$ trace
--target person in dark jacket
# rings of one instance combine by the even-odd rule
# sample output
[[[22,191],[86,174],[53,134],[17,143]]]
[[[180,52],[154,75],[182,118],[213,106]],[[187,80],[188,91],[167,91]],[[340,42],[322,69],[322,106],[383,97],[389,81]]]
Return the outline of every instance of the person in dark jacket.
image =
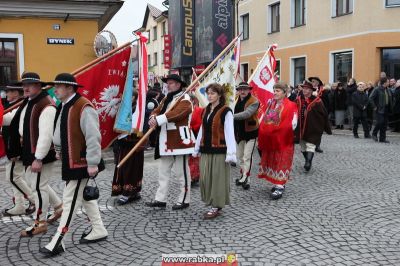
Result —
[[[143,169],[144,163],[144,147],[141,145],[133,155],[128,159],[124,165],[119,168],[117,166],[140,140],[140,135],[133,131],[131,134],[119,134],[116,144],[118,147],[118,151],[114,171],[112,185],[111,196],[120,196],[116,203],[119,205],[124,205],[141,199],[140,191],[142,190]],[[136,107],[138,95],[137,91],[134,91],[132,98],[132,117],[136,111]],[[136,127],[132,118],[132,128]]]
[[[300,141],[301,150],[305,159],[305,163],[304,168],[306,172],[310,171],[316,146],[321,142],[321,138],[324,131],[331,135],[332,133],[326,110],[320,98],[312,95],[314,89],[311,83],[306,81],[302,84],[303,92],[297,99],[296,102],[298,109],[299,122],[297,123],[296,138]]]
[[[347,84],[346,90],[347,96],[347,116],[348,120],[349,130],[352,130],[353,122],[353,111],[352,94],[357,91],[357,84],[355,79],[354,78],[350,78]]]
[[[21,160],[16,160],[14,161],[8,160],[5,165],[5,172],[6,180],[9,181],[12,188],[14,206],[3,211],[3,216],[10,216],[26,214],[32,214],[35,210],[35,197],[31,188],[25,177],[24,170],[25,170]],[[7,155],[9,154],[8,143],[10,136],[10,124],[18,109],[24,99],[24,94],[23,87],[10,84],[5,88],[7,100],[9,104],[7,109],[6,107],[4,111],[3,122],[1,130],[1,134],[3,138],[6,154]],[[28,199],[30,208],[25,209],[25,199]]]
[[[328,84],[325,84],[320,92],[319,96],[321,99],[328,113],[329,113],[330,105],[329,100],[329,96],[331,93],[331,86]]]
[[[312,83],[313,87],[316,90],[312,93],[314,94],[321,99],[323,103],[326,110],[328,110],[329,101],[327,93],[324,93],[324,88],[323,83],[319,77],[309,77],[308,80]],[[315,151],[319,153],[323,153],[323,151],[320,147],[321,143],[318,143],[316,147]]]
[[[374,115],[373,108],[371,104],[369,104],[367,108],[367,120],[369,128],[369,132],[370,130],[371,132],[373,123]],[[367,84],[367,86],[365,92],[368,97],[371,95],[373,90],[374,90],[374,86],[372,81],[368,81]]]
[[[156,82],[156,84],[155,82],[152,90],[156,92],[157,96],[155,98],[158,102],[162,102],[161,101],[165,96],[162,91],[162,89],[160,83]]]
[[[334,99],[335,91],[336,91],[338,86],[338,82],[335,82],[331,84],[331,86],[328,97],[329,101],[328,110],[330,122],[332,126],[336,126],[335,120],[334,105]]]
[[[354,120],[353,133],[355,138],[359,138],[358,131],[358,125],[361,121],[363,127],[364,135],[365,138],[371,138],[369,131],[369,127],[367,121],[367,108],[369,104],[369,99],[365,92],[366,86],[367,85],[363,82],[359,82],[357,85],[357,91],[352,94],[352,100],[354,109],[353,110],[353,122]]]
[[[287,97],[290,101],[294,102],[296,100],[297,96],[296,89],[295,91],[294,87],[290,86],[288,88]]]
[[[400,132],[400,80],[397,80],[396,85],[395,83],[395,88],[393,96],[394,105],[393,110],[394,123],[393,124],[393,132]]]
[[[376,141],[378,141],[378,137],[377,135],[379,130],[379,142],[388,143],[390,142],[386,140],[386,133],[388,122],[388,117],[393,107],[392,96],[391,92],[388,88],[389,84],[388,78],[384,77],[380,79],[380,86],[374,89],[374,90],[370,96],[370,101],[373,108],[376,112],[376,124],[372,134],[372,138]]]
[[[344,122],[345,114],[347,106],[347,93],[344,89],[342,83],[337,83],[337,88],[334,92],[333,99],[333,107],[335,114],[335,119],[336,129],[343,129],[344,127]]]
[[[143,128],[143,132],[145,133],[149,130],[149,126],[148,124],[149,118],[154,109],[156,109],[159,105],[159,103],[158,98],[161,92],[156,89],[152,89],[147,92],[146,97],[146,105],[144,123]],[[155,147],[156,145],[156,139],[157,135],[156,131],[154,131],[150,134],[148,143],[145,149],[147,150]]]

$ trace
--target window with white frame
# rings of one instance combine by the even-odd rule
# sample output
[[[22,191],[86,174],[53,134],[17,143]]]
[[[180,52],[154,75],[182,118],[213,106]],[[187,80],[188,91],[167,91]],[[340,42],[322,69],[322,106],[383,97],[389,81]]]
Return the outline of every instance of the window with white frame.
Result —
[[[345,15],[353,13],[353,0],[335,0],[333,1],[332,2],[333,6],[332,7],[332,17],[336,17]]]
[[[353,75],[353,68],[352,70],[353,62],[353,55],[352,51],[346,51],[344,52],[334,53],[332,54],[333,60],[333,80],[334,82],[339,81],[343,83],[346,83]]]
[[[306,58],[304,57],[301,57],[297,58],[293,58],[292,61],[292,71],[293,85],[296,86],[296,85],[301,83],[305,80],[306,70]]]
[[[241,38],[242,40],[246,40],[249,39],[249,14],[245,14],[240,16],[240,32],[242,32],[242,36]]]
[[[152,55],[148,54],[148,63],[147,61],[148,65],[148,66],[152,66],[151,63],[151,56]]]
[[[292,9],[292,27],[296,27],[301,26],[306,24],[305,18],[306,6],[306,0],[292,0],[291,11]]]
[[[280,2],[276,2],[268,6],[269,22],[269,31],[267,32],[272,33],[279,32],[280,30]]]
[[[400,7],[400,0],[385,0],[385,6],[388,7]]]

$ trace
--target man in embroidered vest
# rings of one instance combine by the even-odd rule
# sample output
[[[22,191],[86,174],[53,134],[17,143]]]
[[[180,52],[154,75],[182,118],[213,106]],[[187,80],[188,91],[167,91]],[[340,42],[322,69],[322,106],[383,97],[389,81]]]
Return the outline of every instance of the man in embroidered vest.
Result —
[[[55,160],[55,152],[52,146],[52,132],[54,118],[56,110],[54,102],[46,91],[42,90],[47,84],[40,80],[40,76],[36,73],[31,72],[27,72],[22,75],[21,80],[17,85],[22,85],[26,98],[16,112],[10,124],[10,136],[8,145],[9,151],[9,156],[13,162],[20,158],[25,168],[25,177],[31,185],[31,189],[35,192],[35,201],[36,211],[34,216],[35,220],[34,224],[21,232],[21,237],[31,237],[35,235],[47,232],[47,218],[48,208],[51,203],[56,208],[54,219],[58,219],[62,211],[62,202],[53,189],[49,186],[49,182],[52,172],[53,163]]]
[[[192,105],[189,95],[185,94],[182,88],[186,87],[186,83],[177,75],[172,74],[161,80],[167,83],[168,87],[168,95],[162,100],[160,104],[152,113],[149,120],[150,127],[158,127],[158,138],[155,153],[155,159],[160,158],[159,165],[159,187],[156,193],[155,200],[145,204],[150,207],[166,207],[166,203],[169,184],[170,179],[173,172],[180,182],[180,194],[177,201],[171,209],[176,210],[183,209],[189,207],[190,199],[190,185],[191,179],[188,164],[188,154],[193,154],[195,141],[193,133],[190,127],[192,109]],[[168,107],[175,105],[172,109]]]
[[[235,136],[237,144],[237,156],[239,160],[241,177],[235,180],[236,186],[241,186],[246,190],[250,188],[249,179],[251,169],[253,153],[256,145],[256,140],[258,135],[259,121],[258,123],[257,113],[259,106],[258,100],[250,94],[251,87],[245,82],[241,82],[236,88],[239,96],[236,103],[235,108],[234,120]]]
[[[24,167],[21,160],[14,160],[16,161],[9,160],[6,164],[6,178],[11,182],[14,198],[14,207],[3,210],[3,215],[10,216],[26,214],[32,214],[35,210],[35,199],[32,191],[25,178],[25,174]],[[24,95],[22,86],[11,84],[5,87],[7,99],[9,106],[4,110],[3,123],[1,131],[6,150],[7,157],[11,159],[8,146],[9,134],[9,126],[19,107],[22,104]],[[25,199],[29,199],[29,207],[25,209]]]
[[[48,257],[53,256],[65,251],[63,238],[68,231],[78,209],[83,205],[92,226],[91,231],[82,235],[80,242],[81,244],[101,241],[107,239],[108,233],[104,226],[101,218],[97,200],[83,201],[83,191],[90,178],[94,178],[100,171],[104,170],[104,163],[101,158],[101,137],[99,126],[98,114],[88,99],[81,96],[75,91],[82,86],[77,83],[75,78],[70,74],[66,73],[62,73],[56,76],[55,81],[51,83],[55,86],[55,93],[57,97],[62,103],[58,106],[55,118],[55,126],[53,140],[55,146],[57,158],[61,159],[62,165],[62,178],[66,183],[63,194],[63,213],[61,217],[59,226],[54,236],[49,244],[39,250],[43,254]]]

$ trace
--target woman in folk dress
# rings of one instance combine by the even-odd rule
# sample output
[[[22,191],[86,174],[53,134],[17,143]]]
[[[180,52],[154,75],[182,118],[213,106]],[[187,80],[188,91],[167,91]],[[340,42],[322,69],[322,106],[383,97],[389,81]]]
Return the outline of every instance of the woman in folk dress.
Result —
[[[273,184],[270,197],[275,200],[281,198],[290,174],[292,167],[294,148],[294,130],[297,125],[297,105],[286,98],[287,84],[277,83],[273,86],[274,92],[274,97],[267,102],[267,107],[260,124],[258,140],[259,144],[259,148],[262,152],[259,173],[259,178],[265,179]]]
[[[204,219],[211,219],[215,218],[219,215],[221,210],[225,205],[230,204],[230,163],[236,163],[236,143],[234,133],[233,111],[226,105],[225,90],[221,85],[214,83],[207,86],[206,91],[209,103],[203,112],[202,117],[202,125],[199,131],[196,142],[194,156],[198,156],[201,152],[200,163],[200,182],[201,198],[205,204],[212,207],[204,215]]]

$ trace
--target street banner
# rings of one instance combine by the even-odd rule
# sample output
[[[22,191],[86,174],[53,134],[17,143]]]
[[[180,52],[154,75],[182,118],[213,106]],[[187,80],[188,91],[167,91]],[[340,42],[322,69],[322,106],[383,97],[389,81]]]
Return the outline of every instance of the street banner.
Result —
[[[267,101],[273,97],[273,87],[277,80],[277,77],[275,76],[276,60],[274,55],[274,51],[277,47],[277,44],[271,44],[261,60],[258,64],[253,74],[249,79],[249,84],[252,88],[251,93],[259,100],[260,106],[258,110],[258,117],[261,121],[263,113],[265,113]]]
[[[225,1],[195,0],[195,31],[196,53],[196,64],[207,64],[213,60],[233,39],[233,28],[235,24],[234,20],[233,1]]]
[[[168,19],[169,33],[171,37],[170,41],[171,43],[171,68],[192,67],[195,63],[195,27],[194,29],[195,22],[194,18],[195,14],[195,0],[171,0],[169,2]]]
[[[171,58],[172,52],[171,39],[171,35],[169,34],[165,34],[163,38],[164,38],[164,68],[166,69],[170,69],[171,67]]]

